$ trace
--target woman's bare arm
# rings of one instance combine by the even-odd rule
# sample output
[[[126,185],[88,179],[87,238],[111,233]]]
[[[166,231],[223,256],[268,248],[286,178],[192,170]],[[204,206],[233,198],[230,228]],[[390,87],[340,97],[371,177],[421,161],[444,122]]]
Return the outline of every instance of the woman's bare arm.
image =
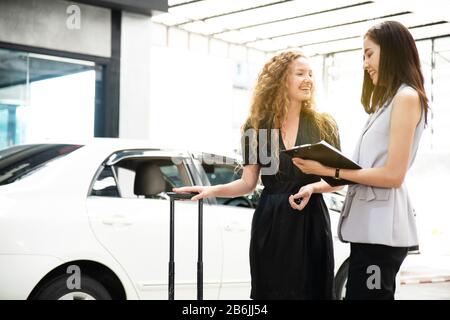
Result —
[[[260,170],[260,166],[256,164],[254,166],[253,164],[244,166],[243,173],[241,178],[232,182],[226,184],[222,184],[214,186],[196,186],[188,187],[174,188],[173,191],[182,193],[185,192],[199,192],[199,194],[190,199],[193,200],[197,200],[210,197],[229,197],[231,198],[245,195],[253,192],[256,187],[258,181]]]
[[[360,169],[356,170],[340,169],[340,177],[360,184],[386,188],[397,188],[401,186],[406,175],[410,159],[415,129],[420,118],[421,112],[420,100],[416,91],[409,89],[404,89],[395,98],[391,118],[391,123],[388,152],[388,157],[386,165],[376,168]],[[316,174],[324,176],[334,176],[335,172],[335,168],[326,167],[315,161],[299,159],[294,159],[293,162],[304,172],[310,174]]]
[[[314,193],[326,193],[339,191],[343,189],[344,187],[345,186],[341,186],[333,187],[329,185],[329,184],[322,180],[322,181],[311,184],[312,188],[313,186]]]

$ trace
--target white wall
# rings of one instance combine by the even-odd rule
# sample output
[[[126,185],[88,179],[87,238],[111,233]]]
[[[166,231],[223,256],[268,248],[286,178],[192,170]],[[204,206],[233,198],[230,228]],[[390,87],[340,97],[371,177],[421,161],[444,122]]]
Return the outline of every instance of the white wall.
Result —
[[[122,17],[121,50],[121,55],[120,96],[120,110],[119,137],[124,138],[134,138],[145,139],[149,138],[149,126],[150,116],[149,116],[151,92],[150,83],[150,79],[152,71],[151,64],[152,55],[151,54],[151,41],[152,25],[149,17],[141,15],[123,12]]]
[[[37,1],[29,0],[0,0],[0,41],[38,47],[107,57],[111,56],[111,11],[108,9],[79,4],[75,4],[80,10],[80,23],[79,28],[71,29],[67,28],[67,22],[74,13],[65,11],[73,2],[58,0],[41,0]]]
[[[149,134],[150,140],[155,144],[173,148],[204,150],[212,151],[221,150],[231,150],[233,145],[232,137],[232,61],[228,59],[190,51],[179,48],[155,46],[152,49],[151,72],[151,91]]]
[[[147,138],[155,145],[166,147],[225,153],[229,153],[240,149],[240,127],[248,115],[250,103],[250,93],[258,72],[267,58],[266,54],[260,51],[235,45],[230,45],[223,41],[187,32],[179,29],[167,27],[157,23],[152,23],[152,37],[150,77],[150,107],[148,117]]]
[[[240,80],[236,78],[236,61],[247,62],[247,51],[237,47],[230,48],[225,42],[216,40],[174,29],[168,29],[162,25],[151,23],[149,18],[135,14],[123,13],[122,21],[120,120],[119,137],[126,138],[148,139],[152,145],[167,148],[175,148],[214,152],[229,152],[236,149],[240,146],[239,128],[248,113],[250,89],[234,89],[233,84]],[[248,53],[252,59],[262,64],[265,55],[254,51]]]

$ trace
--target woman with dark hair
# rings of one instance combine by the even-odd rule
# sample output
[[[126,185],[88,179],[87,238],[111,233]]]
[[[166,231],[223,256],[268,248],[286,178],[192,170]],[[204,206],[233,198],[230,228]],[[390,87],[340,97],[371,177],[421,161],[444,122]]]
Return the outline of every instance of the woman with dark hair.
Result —
[[[407,28],[398,22],[386,21],[374,26],[367,31],[364,38],[364,79],[361,100],[366,112],[370,115],[356,146],[353,159],[364,168],[357,170],[345,170],[327,167],[317,162],[301,159],[293,159],[294,164],[305,173],[346,179],[357,183],[349,187],[341,215],[338,233],[342,241],[351,243],[346,299],[394,299],[396,275],[409,249],[418,245],[415,215],[404,181],[405,177],[415,158],[421,136],[427,121],[428,103],[424,88],[424,80],[420,67],[419,55],[413,38]]]
[[[315,83],[313,73],[308,58],[299,52],[287,51],[276,55],[266,63],[259,76],[254,90],[250,113],[242,128],[243,175],[241,179],[224,185],[185,187],[173,189],[177,192],[201,192],[193,200],[209,197],[235,197],[247,194],[254,190],[260,174],[264,186],[259,203],[253,215],[250,245],[251,299],[332,299],[332,294],[334,265],[332,236],[328,211],[321,194],[314,194],[307,203],[295,204],[303,209],[302,213],[291,208],[288,201],[302,186],[309,185],[308,190],[314,187],[317,191],[326,184],[319,177],[302,173],[292,163],[288,155],[279,151],[301,144],[318,142],[323,139],[339,148],[339,138],[336,124],[330,115],[317,112],[314,101]]]

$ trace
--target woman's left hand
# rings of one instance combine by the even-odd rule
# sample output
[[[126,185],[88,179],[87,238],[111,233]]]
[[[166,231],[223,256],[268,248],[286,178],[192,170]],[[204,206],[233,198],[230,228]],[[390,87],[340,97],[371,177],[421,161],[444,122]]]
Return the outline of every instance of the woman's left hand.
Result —
[[[294,195],[290,195],[289,200],[289,202],[292,208],[300,211],[304,209],[304,208],[308,203],[311,197],[314,192],[314,189],[311,183],[300,188],[300,190]],[[300,200],[300,202],[296,202],[296,200]]]
[[[292,160],[293,164],[299,168],[302,172],[306,174],[310,174],[322,176],[327,176],[330,172],[330,168],[323,165],[319,162],[312,160],[307,160],[295,157],[296,158],[292,158]]]

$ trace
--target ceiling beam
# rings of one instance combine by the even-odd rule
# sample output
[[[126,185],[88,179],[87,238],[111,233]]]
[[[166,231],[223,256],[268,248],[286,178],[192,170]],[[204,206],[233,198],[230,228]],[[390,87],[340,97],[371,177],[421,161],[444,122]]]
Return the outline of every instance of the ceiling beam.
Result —
[[[389,15],[377,17],[369,18],[361,20],[353,21],[346,23],[339,24],[335,25],[332,25],[320,28],[310,29],[297,32],[288,33],[270,37],[264,38],[258,38],[258,40],[251,41],[242,43],[242,45],[247,45],[247,44],[259,41],[266,40],[272,40],[274,39],[292,35],[301,34],[316,31],[329,29],[343,26],[352,25],[354,24],[366,22],[378,19],[382,19],[387,18],[399,16],[407,14],[409,14],[412,12],[406,11],[405,12],[401,12]]]
[[[180,24],[174,25],[175,27],[179,27],[186,24],[199,21],[203,21],[211,19],[230,15],[234,14],[253,10],[261,8],[267,7],[284,3],[294,1],[296,0],[280,0],[282,1],[278,1],[262,5],[247,8],[224,13],[211,16],[204,17],[200,19],[190,19],[190,21],[184,22]],[[171,6],[169,9],[172,8]]]
[[[306,17],[317,15],[330,12],[348,9],[374,3],[373,1],[365,1],[363,2],[351,5],[343,6],[314,12],[306,14],[290,17],[282,19],[273,20],[257,24],[250,25],[246,25],[237,29],[228,29],[222,32],[211,34],[211,36],[227,32],[244,30],[250,28],[261,26],[273,23],[282,22],[296,19]]]

